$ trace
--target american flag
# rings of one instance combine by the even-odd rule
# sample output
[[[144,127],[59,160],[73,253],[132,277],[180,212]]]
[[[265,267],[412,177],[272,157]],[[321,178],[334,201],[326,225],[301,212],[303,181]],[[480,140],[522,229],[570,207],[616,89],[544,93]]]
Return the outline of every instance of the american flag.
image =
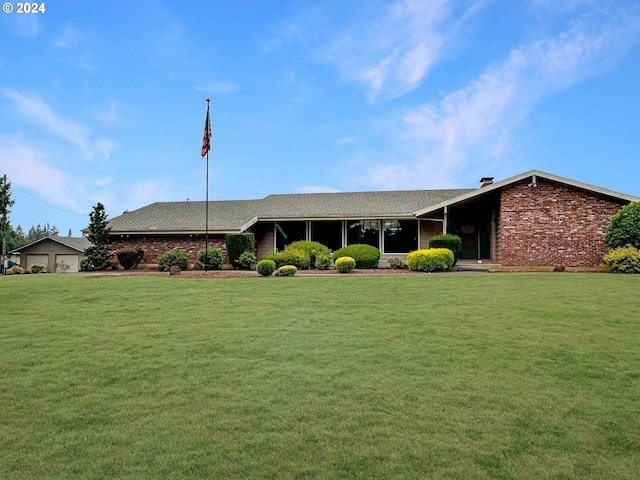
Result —
[[[201,156],[204,157],[209,152],[210,148],[210,141],[212,134],[210,121],[209,110],[209,104],[207,104],[207,108],[206,119],[204,129],[203,142],[201,152]]]

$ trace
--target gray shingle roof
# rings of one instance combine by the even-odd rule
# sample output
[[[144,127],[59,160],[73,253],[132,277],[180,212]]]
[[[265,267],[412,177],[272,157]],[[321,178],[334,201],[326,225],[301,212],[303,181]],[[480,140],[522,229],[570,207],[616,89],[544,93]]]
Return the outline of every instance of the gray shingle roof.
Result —
[[[270,195],[260,200],[209,201],[209,232],[229,232],[241,230],[243,226],[255,219],[317,218],[392,217],[412,216],[413,212],[472,191],[472,189],[454,189],[450,190],[430,190],[396,191]],[[191,202],[163,202],[155,203],[113,218],[109,222],[114,234],[144,232],[168,233],[183,232],[204,232],[205,216],[205,202]]]
[[[17,253],[31,246],[44,241],[49,240],[53,241],[82,252],[92,244],[86,237],[69,237],[49,236],[30,243],[19,248],[13,251]]]

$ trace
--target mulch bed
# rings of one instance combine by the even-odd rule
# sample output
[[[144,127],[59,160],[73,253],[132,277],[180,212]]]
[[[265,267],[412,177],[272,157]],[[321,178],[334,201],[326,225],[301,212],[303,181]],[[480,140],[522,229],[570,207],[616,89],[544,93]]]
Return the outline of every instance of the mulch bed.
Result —
[[[258,278],[261,276],[254,271],[228,270],[202,271],[204,270],[186,270],[181,272],[178,276],[182,278]],[[383,268],[381,269],[354,269],[351,273],[342,275],[361,275],[369,276],[392,275],[423,275],[423,272],[414,272],[406,270]],[[153,269],[137,269],[128,271],[122,270],[101,272],[101,275],[118,276],[169,276],[169,272],[163,272]],[[341,275],[338,271],[334,269],[322,271],[323,270],[299,270],[295,276],[322,276]]]

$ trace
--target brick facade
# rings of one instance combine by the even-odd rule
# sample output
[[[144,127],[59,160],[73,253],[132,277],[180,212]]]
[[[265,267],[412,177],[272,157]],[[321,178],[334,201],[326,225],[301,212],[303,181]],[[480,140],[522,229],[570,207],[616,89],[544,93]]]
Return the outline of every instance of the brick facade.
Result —
[[[538,178],[537,186],[528,187],[530,180],[526,180],[504,187],[501,193],[499,225],[498,233],[499,239],[501,265],[506,266],[536,267],[542,266],[597,267],[606,250],[604,238],[612,217],[625,203],[567,185]]]
[[[190,264],[197,264],[197,255],[198,251],[204,249],[205,243],[204,236],[178,235],[165,235],[156,237],[139,237],[133,236],[117,237],[113,237],[108,246],[108,252],[113,255],[113,260],[117,262],[116,252],[124,250],[144,250],[144,257],[140,263],[147,264],[157,264],[161,255],[175,248],[180,248],[188,254]],[[210,235],[209,240],[209,246],[223,249],[224,259],[224,263],[229,263],[223,236],[219,235]]]

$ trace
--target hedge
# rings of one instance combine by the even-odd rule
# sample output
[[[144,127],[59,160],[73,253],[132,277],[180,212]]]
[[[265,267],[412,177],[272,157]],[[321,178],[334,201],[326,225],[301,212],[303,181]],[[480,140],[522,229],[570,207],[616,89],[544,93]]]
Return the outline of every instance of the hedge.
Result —
[[[234,268],[243,268],[239,261],[240,257],[243,253],[248,251],[252,253],[254,252],[255,238],[253,233],[241,233],[237,234],[227,234],[225,237],[225,242],[229,259]]]
[[[278,268],[284,265],[292,265],[302,270],[309,268],[310,263],[308,254],[302,250],[290,249],[279,253],[275,252],[272,252],[264,256],[263,259],[271,260],[275,262],[277,268]]]
[[[454,263],[454,256],[451,250],[443,248],[434,248],[432,249],[422,249],[409,253],[407,259],[407,264],[410,270],[415,271],[422,271],[426,272],[443,271],[452,267]]]
[[[309,259],[309,265],[312,266],[317,267],[316,263],[316,259],[319,254],[330,254],[329,248],[322,244],[318,242],[309,241],[301,240],[292,243],[285,248],[285,252],[289,250],[295,250],[304,251],[308,255]]]
[[[440,235],[433,236],[429,241],[429,249],[440,248],[446,248],[452,251],[454,257],[454,261],[453,265],[455,265],[462,251],[462,242],[459,236],[450,234],[444,234]]]
[[[334,264],[340,257],[350,257],[354,259],[356,263],[356,268],[378,268],[378,265],[380,257],[380,251],[375,247],[364,244],[354,244],[337,250],[333,255]]]

